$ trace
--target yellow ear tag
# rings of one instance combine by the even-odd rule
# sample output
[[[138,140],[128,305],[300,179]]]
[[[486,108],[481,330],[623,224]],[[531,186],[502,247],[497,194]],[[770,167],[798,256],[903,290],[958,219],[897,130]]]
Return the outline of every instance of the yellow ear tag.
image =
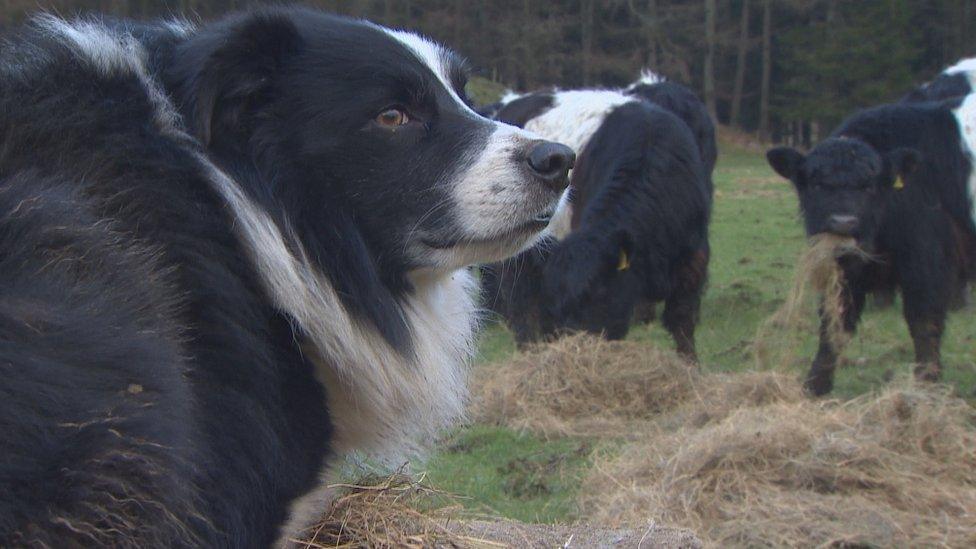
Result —
[[[894,183],[893,188],[896,190],[902,190],[905,186],[905,184],[901,176],[899,175]]]
[[[630,267],[630,261],[628,256],[624,250],[620,250],[620,256],[617,268],[617,271],[627,271]]]

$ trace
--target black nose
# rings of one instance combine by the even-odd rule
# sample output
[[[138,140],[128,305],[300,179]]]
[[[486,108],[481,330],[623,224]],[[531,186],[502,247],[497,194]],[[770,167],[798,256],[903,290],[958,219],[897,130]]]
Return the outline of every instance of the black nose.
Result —
[[[534,174],[548,187],[557,191],[563,191],[568,185],[568,172],[574,165],[576,156],[573,150],[562,144],[550,142],[540,142],[532,147],[527,156],[527,161]]]
[[[847,236],[851,236],[856,232],[859,227],[859,220],[856,216],[848,215],[831,215],[828,220],[828,230],[832,233]]]

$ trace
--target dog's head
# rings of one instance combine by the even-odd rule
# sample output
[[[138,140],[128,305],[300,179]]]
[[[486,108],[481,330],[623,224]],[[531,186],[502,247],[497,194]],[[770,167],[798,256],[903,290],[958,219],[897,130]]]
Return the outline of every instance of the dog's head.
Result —
[[[313,256],[339,257],[352,248],[365,252],[384,275],[429,269],[442,271],[504,258],[532,244],[547,225],[567,187],[567,174],[575,159],[571,149],[475,114],[465,94],[466,72],[463,62],[451,52],[417,35],[306,9],[288,8],[243,15],[203,29],[178,50],[168,80],[177,82],[178,95],[195,131],[217,158],[229,162],[253,162],[263,182],[257,199],[280,208]]]

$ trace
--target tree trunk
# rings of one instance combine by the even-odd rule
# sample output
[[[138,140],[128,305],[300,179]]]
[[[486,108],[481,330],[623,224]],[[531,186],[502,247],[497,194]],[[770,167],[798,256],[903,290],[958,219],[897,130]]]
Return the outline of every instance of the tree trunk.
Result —
[[[769,138],[769,114],[770,92],[771,62],[771,35],[772,19],[771,0],[764,0],[763,5],[763,24],[762,47],[762,74],[760,96],[760,112],[759,135],[760,139],[766,142]]]
[[[704,63],[704,73],[703,83],[706,106],[709,113],[713,120],[717,120],[716,111],[715,83],[714,78],[714,61],[716,42],[716,4],[715,0],[705,0],[705,28],[706,49]]]
[[[729,124],[732,126],[738,126],[740,122],[741,107],[745,76],[745,71],[747,59],[749,36],[749,0],[743,0],[740,23],[740,33],[738,45],[736,71],[733,94]]]
[[[594,0],[581,0],[580,5],[581,31],[581,59],[582,77],[584,86],[590,86],[592,79],[592,54],[593,38]]]

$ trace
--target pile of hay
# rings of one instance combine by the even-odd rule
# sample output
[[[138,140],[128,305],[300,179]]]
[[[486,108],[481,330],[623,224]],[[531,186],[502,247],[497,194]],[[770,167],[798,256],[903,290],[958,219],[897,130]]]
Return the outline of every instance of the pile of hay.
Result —
[[[450,498],[425,484],[423,478],[416,480],[400,472],[385,478],[370,477],[354,484],[336,485],[337,495],[326,514],[319,523],[291,541],[299,547],[356,549],[377,548],[428,548],[432,547],[455,548],[499,547],[497,544],[459,535],[447,527],[459,509],[456,505],[444,505]]]
[[[938,386],[917,386],[905,380],[878,395],[867,396],[842,404],[835,401],[816,402],[781,394],[773,401],[760,405],[752,398],[741,402],[735,392],[713,393],[707,408],[721,411],[702,423],[689,415],[621,450],[596,457],[593,470],[581,489],[581,506],[589,519],[613,526],[642,523],[651,519],[690,528],[705,540],[717,545],[762,546],[976,546],[976,411]],[[788,391],[799,396],[799,388]]]
[[[871,258],[852,238],[829,234],[821,234],[811,238],[808,246],[797,261],[792,288],[780,308],[761,326],[755,339],[753,349],[757,363],[762,369],[791,364],[795,358],[792,354],[798,346],[798,337],[819,329],[818,306],[822,308],[828,320],[827,333],[835,348],[843,349],[850,338],[843,328],[843,274],[836,260],[842,257],[856,257],[867,261]]]
[[[579,434],[617,437],[623,444],[603,445],[593,456],[593,465],[580,490],[580,508],[587,521],[609,528],[638,527],[651,521],[688,528],[712,545],[761,546],[836,545],[903,546],[933,545],[976,546],[976,410],[945,387],[900,378],[883,391],[847,402],[807,399],[794,375],[771,371],[724,374],[699,373],[674,355],[633,342],[606,342],[593,337],[577,336],[515,356],[508,364],[484,367],[475,406],[478,419],[547,435]]]
[[[702,547],[700,540],[690,531],[653,524],[645,524],[638,528],[611,529],[587,524],[567,525],[527,524],[511,520],[476,518],[464,515],[458,505],[444,505],[453,502],[452,497],[425,484],[424,477],[414,480],[400,472],[384,478],[371,477],[354,484],[336,485],[337,495],[327,513],[316,525],[290,541],[292,546],[304,549],[363,549],[386,548],[443,549],[476,549],[578,547],[597,548],[646,546],[664,549],[698,549]]]
[[[559,435],[594,436],[625,435],[633,431],[635,423],[651,419],[690,397],[699,375],[695,368],[672,353],[625,341],[611,342],[583,334],[563,338],[555,342],[535,346],[502,364],[485,366],[477,372],[473,387],[476,393],[471,415],[480,422],[506,426],[519,430],[529,430],[546,436]]]

